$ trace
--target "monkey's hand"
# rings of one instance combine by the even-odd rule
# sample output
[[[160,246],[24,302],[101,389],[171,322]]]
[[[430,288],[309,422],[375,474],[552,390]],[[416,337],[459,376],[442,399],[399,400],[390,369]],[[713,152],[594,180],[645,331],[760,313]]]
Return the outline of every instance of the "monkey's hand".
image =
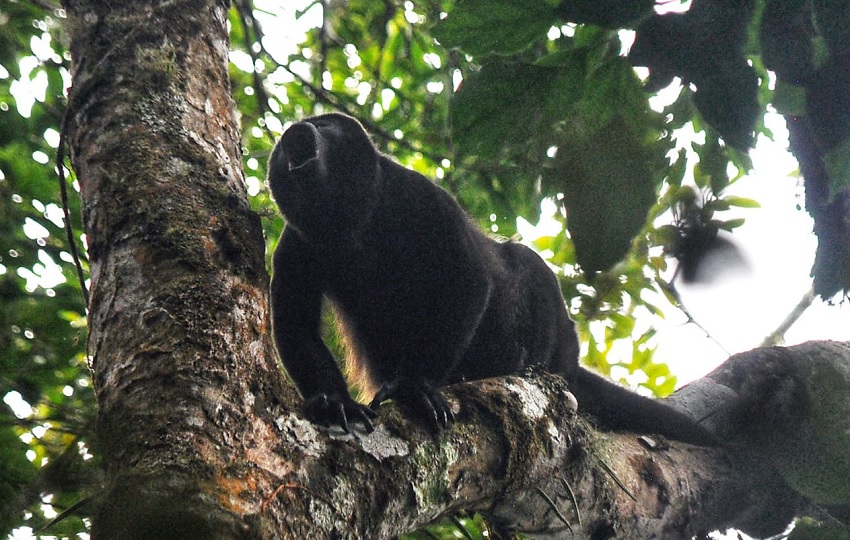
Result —
[[[375,396],[370,404],[371,409],[377,409],[380,403],[388,399],[393,399],[407,415],[439,431],[455,420],[454,413],[440,391],[427,382],[421,379],[401,378],[392,382],[384,383]]]
[[[371,419],[376,417],[377,413],[369,407],[356,402],[349,395],[342,395],[319,393],[305,401],[304,410],[306,417],[312,422],[323,425],[339,425],[346,433],[350,433],[348,421],[361,423],[367,432],[373,432],[374,428]]]

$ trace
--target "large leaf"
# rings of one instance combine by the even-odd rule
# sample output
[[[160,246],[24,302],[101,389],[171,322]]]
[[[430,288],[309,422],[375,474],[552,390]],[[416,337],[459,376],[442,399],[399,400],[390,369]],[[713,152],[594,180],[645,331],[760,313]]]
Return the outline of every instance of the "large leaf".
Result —
[[[546,32],[557,20],[553,8],[543,0],[528,0],[521,2],[510,0],[463,0],[458,3],[445,19],[438,24],[434,31],[434,37],[442,44],[449,48],[456,47],[472,55],[481,56],[493,53],[500,54],[510,54],[525,49],[534,41],[544,36]]]
[[[571,112],[561,131],[554,167],[545,173],[544,180],[550,189],[563,193],[567,217],[567,226],[575,246],[576,260],[585,272],[591,273],[608,269],[624,258],[630,248],[632,240],[645,224],[649,210],[656,200],[656,185],[661,176],[655,172],[667,166],[664,156],[667,147],[660,142],[656,125],[660,120],[657,115],[649,110],[640,82],[624,59],[615,57],[595,66],[588,74],[583,95]]]
[[[760,34],[761,58],[766,68],[775,72],[781,82],[797,84],[811,76],[814,69],[814,47],[807,27],[811,25],[811,17],[806,0],[767,0],[760,23]]]
[[[811,4],[813,8],[818,28],[828,46],[831,53],[835,55],[845,55],[850,53],[850,32],[847,31],[850,24],[850,2],[846,0],[813,0]]]
[[[761,109],[757,101],[758,81],[755,72],[744,60],[738,63],[730,63],[724,68],[701,80],[694,96],[693,101],[705,120],[717,130],[728,144],[744,152],[752,145],[754,125]]]
[[[464,80],[450,104],[450,115],[455,146],[461,155],[474,155],[484,159],[496,158],[504,144],[521,143],[549,132],[554,122],[564,118],[565,113],[581,94],[584,82],[584,53],[576,50],[572,56],[562,58],[560,65],[544,66],[499,60],[488,63],[478,72]]]
[[[577,261],[584,271],[590,273],[608,269],[622,259],[629,250],[632,239],[644,225],[648,211],[656,199],[650,153],[633,135],[622,115],[616,114],[603,127],[590,131],[572,129],[559,146],[554,170],[549,173],[549,181],[561,187],[567,212],[567,225],[575,246]]]

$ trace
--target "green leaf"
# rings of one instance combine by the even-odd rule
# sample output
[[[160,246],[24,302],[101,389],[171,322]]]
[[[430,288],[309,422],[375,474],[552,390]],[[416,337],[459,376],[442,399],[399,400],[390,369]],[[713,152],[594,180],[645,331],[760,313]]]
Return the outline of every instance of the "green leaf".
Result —
[[[629,315],[613,312],[609,317],[613,325],[610,329],[614,338],[617,339],[625,339],[630,337],[635,326],[635,318]]]
[[[629,249],[632,239],[644,225],[648,211],[656,199],[653,174],[647,165],[646,150],[630,136],[620,117],[616,117],[605,126],[591,133],[573,132],[559,147],[554,170],[549,175],[549,181],[558,184],[564,193],[564,203],[567,210],[567,225],[575,245],[577,260],[585,272],[594,272],[608,269],[625,256]]]
[[[755,122],[761,111],[757,100],[758,86],[757,77],[752,68],[743,59],[738,63],[730,65],[708,77],[699,85],[693,101],[703,118],[720,133],[728,145],[746,152],[753,143],[753,133]]]
[[[553,8],[543,0],[529,0],[521,2],[510,0],[463,0],[435,27],[433,35],[440,43],[449,48],[457,47],[474,56],[484,56],[492,53],[506,55],[523,50],[536,40],[544,36],[549,28],[557,22]]]
[[[701,190],[710,187],[712,192],[716,194],[722,192],[730,183],[727,168],[730,160],[726,147],[721,146],[715,131],[708,129],[706,133],[706,143],[701,145],[696,144],[692,145],[699,157],[699,162],[694,165],[694,181]]]
[[[632,360],[628,367],[629,371],[633,373],[639,370],[643,370],[645,366],[651,364],[654,350],[646,348],[638,349],[635,345],[632,355]]]
[[[534,246],[541,251],[549,249],[553,249],[552,248],[554,244],[555,238],[551,236],[541,236],[536,238],[533,242]]]
[[[687,158],[685,149],[681,149],[675,162],[668,169],[666,181],[672,186],[680,186],[685,176],[687,169]]]
[[[712,221],[718,228],[730,232],[736,228],[742,226],[745,222],[745,218],[738,218],[734,219],[725,221]]]
[[[505,144],[524,144],[530,139],[551,131],[551,127],[580,95],[583,82],[583,56],[577,53],[568,66],[545,67],[497,60],[484,65],[479,72],[465,79],[450,103],[450,115],[455,146],[460,154],[477,156],[482,159],[496,158]]]
[[[663,377],[669,377],[670,373],[669,366],[665,364],[650,363],[642,367],[644,372],[650,380],[654,380]]]
[[[552,166],[543,171],[543,180],[545,192],[562,193],[567,215],[567,227],[575,246],[576,258],[583,271],[592,273],[610,268],[624,257],[630,248],[633,238],[645,224],[649,210],[656,201],[656,181],[662,177],[667,164],[665,142],[661,142],[654,123],[657,118],[650,112],[640,83],[627,63],[619,57],[613,57],[587,75],[581,98],[564,119],[556,140],[557,152]]]
[[[843,0],[813,0],[812,4],[820,33],[827,44],[831,53],[835,55],[843,55],[850,52],[850,35],[847,31],[850,20],[850,13],[847,2]]]
[[[759,208],[762,206],[757,201],[752,199],[736,196],[726,196],[721,199],[729,205],[744,208]]]
[[[673,393],[675,389],[677,378],[674,376],[669,376],[664,379],[664,382],[658,385],[653,389],[656,396],[663,397]]]
[[[809,29],[811,22],[810,17],[802,16],[803,11],[808,9],[808,2],[804,0],[767,0],[763,11],[759,31],[759,39],[761,51],[761,58],[766,68],[776,73],[778,81],[776,88],[777,92],[782,81],[798,81],[806,79],[813,71],[813,47]]]

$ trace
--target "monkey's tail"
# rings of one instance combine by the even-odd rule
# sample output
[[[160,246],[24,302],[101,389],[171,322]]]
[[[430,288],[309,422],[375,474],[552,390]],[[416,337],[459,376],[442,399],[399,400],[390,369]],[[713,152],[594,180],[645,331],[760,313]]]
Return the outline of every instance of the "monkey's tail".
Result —
[[[579,413],[588,414],[596,419],[599,427],[608,430],[659,434],[668,438],[702,446],[718,445],[716,438],[706,429],[685,414],[657,400],[641,396],[585,369],[579,368],[576,373],[574,382],[569,389],[577,397]]]

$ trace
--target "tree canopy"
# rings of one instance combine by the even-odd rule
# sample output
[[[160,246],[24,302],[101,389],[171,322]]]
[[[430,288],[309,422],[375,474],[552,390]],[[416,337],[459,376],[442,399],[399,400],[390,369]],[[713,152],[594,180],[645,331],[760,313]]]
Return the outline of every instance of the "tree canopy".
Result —
[[[319,112],[343,111],[359,119],[386,153],[431,177],[455,195],[467,211],[495,236],[518,237],[518,218],[535,224],[543,217],[561,222],[561,230],[532,239],[557,273],[586,345],[584,361],[607,374],[615,366],[647,374],[643,387],[657,394],[671,393],[676,383],[667,366],[653,362],[653,329],[635,320],[661,312],[644,293],[655,290],[678,306],[675,280],[692,278],[706,253],[744,220],[723,217],[731,207],[755,208],[757,201],[729,195],[726,189],[752,169],[747,153],[759,136],[772,137],[763,120],[768,111],[784,115],[806,187],[806,210],[814,217],[819,246],[813,270],[815,292],[826,299],[846,295],[850,285],[848,197],[850,166],[850,6],[845,2],[764,0],[697,0],[665,13],[676,2],[512,0],[304,2],[295,7],[237,0],[229,9],[231,86],[242,125],[242,160],[251,207],[260,215],[269,254],[283,225],[265,184],[266,161],[275,140],[290,122]],[[99,443],[95,435],[96,399],[91,382],[84,291],[92,284],[80,281],[69,239],[80,246],[84,278],[89,271],[77,178],[66,162],[61,178],[63,119],[73,71],[68,29],[67,4],[0,1],[0,277],[0,375],[5,406],[0,407],[0,535],[20,527],[50,527],[45,534],[70,538],[87,529],[88,503],[103,481]],[[178,52],[164,42],[159,56],[135,60],[166,68]],[[610,353],[617,343],[633,350],[627,359]],[[83,80],[69,92],[89,93]],[[151,95],[162,81],[150,81]]]

